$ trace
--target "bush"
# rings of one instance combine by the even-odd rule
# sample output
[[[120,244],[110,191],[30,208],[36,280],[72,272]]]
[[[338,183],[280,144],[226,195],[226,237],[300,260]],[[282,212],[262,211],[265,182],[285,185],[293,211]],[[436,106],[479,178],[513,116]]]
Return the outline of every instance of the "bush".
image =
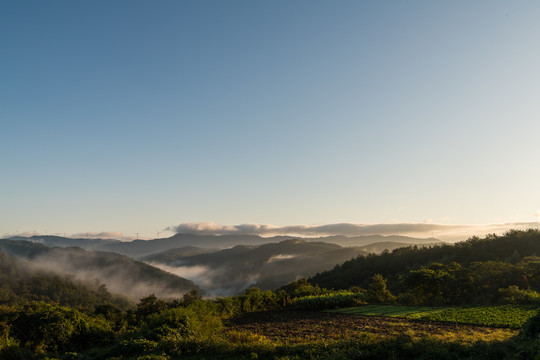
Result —
[[[301,278],[282,287],[280,290],[283,290],[290,298],[320,295],[325,291],[318,286],[320,285],[314,285],[308,282],[307,278]]]
[[[534,304],[540,302],[540,294],[535,291],[531,290],[527,290],[521,289],[517,286],[513,285],[507,288],[498,290],[499,295],[502,303],[521,304]]]
[[[74,309],[53,304],[47,304],[43,302],[29,303],[16,313],[12,322],[15,331],[11,330],[11,335],[21,341],[24,346],[36,352],[81,350],[91,346],[110,342],[115,337],[109,325],[105,320],[91,318]]]
[[[156,294],[152,294],[141,299],[133,313],[137,321],[141,322],[147,317],[153,314],[161,312],[167,308],[167,303],[162,300],[157,298]]]
[[[387,288],[386,279],[380,274],[375,274],[372,279],[367,292],[367,298],[368,302],[377,303],[391,303],[395,302],[396,298]]]
[[[524,325],[520,333],[520,336],[532,339],[538,339],[540,336],[540,313],[538,313],[538,314],[528,320]]]
[[[186,310],[181,308],[174,309],[168,309],[156,314],[150,315],[147,320],[146,325],[143,330],[144,336],[149,339],[158,340],[165,336],[173,333],[181,337],[186,336],[193,333],[191,322]]]
[[[304,310],[319,310],[339,308],[357,306],[365,303],[365,293],[355,293],[347,291],[341,291],[324,295],[314,296],[308,296],[294,299],[290,302],[293,309]]]
[[[127,356],[129,357],[137,355],[143,355],[150,352],[154,351],[158,346],[158,342],[142,338],[137,338],[135,339],[123,340],[112,349],[109,355],[118,356]]]

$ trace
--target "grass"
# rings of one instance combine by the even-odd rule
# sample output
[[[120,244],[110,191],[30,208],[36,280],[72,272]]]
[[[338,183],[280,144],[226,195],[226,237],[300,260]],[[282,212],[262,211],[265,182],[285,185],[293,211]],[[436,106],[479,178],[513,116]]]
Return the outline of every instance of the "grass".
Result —
[[[328,312],[340,313],[352,315],[397,317],[434,322],[475,325],[504,328],[520,329],[526,321],[538,313],[540,307],[528,305],[510,305],[488,306],[462,307],[418,307],[398,305],[368,305],[356,307],[331,310]]]

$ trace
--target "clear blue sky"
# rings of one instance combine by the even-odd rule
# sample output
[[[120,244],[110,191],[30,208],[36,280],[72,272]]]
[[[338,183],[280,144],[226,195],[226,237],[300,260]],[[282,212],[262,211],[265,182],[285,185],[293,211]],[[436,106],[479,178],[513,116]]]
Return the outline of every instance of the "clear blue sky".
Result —
[[[540,205],[540,21],[539,1],[117,1],[5,1],[0,4],[0,235],[26,231],[65,233],[112,231],[151,237],[166,227],[180,223],[212,221],[219,224],[261,223],[283,226],[297,224],[423,222],[468,224],[538,220]]]

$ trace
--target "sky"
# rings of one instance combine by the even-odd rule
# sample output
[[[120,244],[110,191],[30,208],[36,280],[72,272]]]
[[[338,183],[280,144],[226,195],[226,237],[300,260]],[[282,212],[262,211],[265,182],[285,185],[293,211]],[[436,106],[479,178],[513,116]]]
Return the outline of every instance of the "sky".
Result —
[[[540,176],[538,135],[540,131],[540,3],[536,1],[227,1],[18,1],[0,3],[0,235],[27,234],[113,234],[117,237],[155,238],[193,224],[214,224],[219,227],[253,224],[286,228],[296,226],[404,224],[471,225],[537,223],[540,219]]]

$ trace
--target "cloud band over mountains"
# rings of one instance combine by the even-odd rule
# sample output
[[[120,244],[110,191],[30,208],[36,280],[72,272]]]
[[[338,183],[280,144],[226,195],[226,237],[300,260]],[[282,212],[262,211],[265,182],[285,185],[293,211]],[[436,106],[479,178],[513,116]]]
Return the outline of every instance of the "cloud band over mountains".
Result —
[[[464,240],[472,236],[483,236],[489,233],[501,234],[511,229],[518,229],[539,228],[540,224],[536,222],[520,222],[496,224],[472,225],[421,223],[368,224],[342,223],[335,224],[279,226],[264,224],[222,225],[210,222],[202,222],[200,223],[184,223],[174,226],[170,226],[166,230],[178,233],[202,235],[248,235],[271,236],[282,235],[316,237],[335,236],[344,236],[348,237],[374,235],[400,235],[416,237],[434,237],[442,240],[451,241]]]

